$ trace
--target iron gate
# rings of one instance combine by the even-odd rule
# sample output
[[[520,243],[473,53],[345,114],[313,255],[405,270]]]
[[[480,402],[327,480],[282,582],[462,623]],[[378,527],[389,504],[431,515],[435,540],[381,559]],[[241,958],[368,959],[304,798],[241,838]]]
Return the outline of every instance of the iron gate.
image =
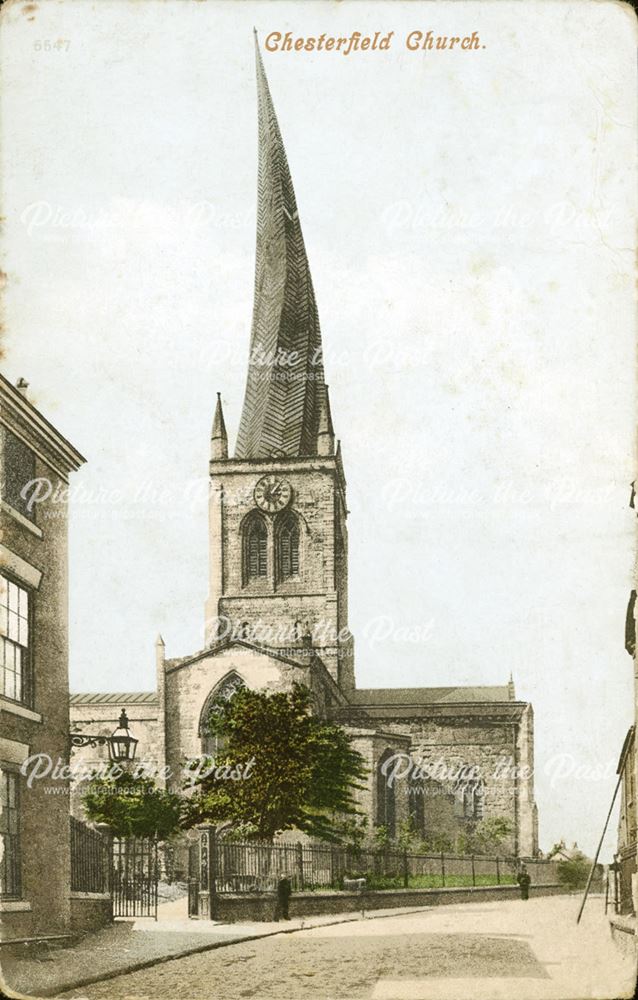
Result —
[[[112,878],[113,916],[122,916],[150,917],[157,919],[159,870],[158,857],[158,842],[152,839],[129,837],[113,839],[112,868]]]

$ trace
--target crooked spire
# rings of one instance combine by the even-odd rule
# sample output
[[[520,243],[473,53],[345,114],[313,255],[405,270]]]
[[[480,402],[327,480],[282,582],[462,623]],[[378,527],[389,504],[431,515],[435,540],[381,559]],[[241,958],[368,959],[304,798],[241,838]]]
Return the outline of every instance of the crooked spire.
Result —
[[[249,368],[236,450],[237,458],[258,458],[273,455],[300,456],[318,454],[318,437],[320,414],[324,396],[324,379],[319,319],[290,171],[255,33],[258,112],[259,162],[255,284]]]

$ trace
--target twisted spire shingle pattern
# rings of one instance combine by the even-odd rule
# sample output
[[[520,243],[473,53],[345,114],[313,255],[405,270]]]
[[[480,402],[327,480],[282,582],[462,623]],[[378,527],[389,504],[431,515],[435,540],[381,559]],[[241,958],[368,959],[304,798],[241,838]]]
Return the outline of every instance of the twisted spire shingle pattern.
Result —
[[[320,404],[325,391],[319,319],[290,171],[256,38],[259,157],[255,287],[249,368],[235,456],[239,458],[261,458],[283,453],[288,456],[316,455]]]

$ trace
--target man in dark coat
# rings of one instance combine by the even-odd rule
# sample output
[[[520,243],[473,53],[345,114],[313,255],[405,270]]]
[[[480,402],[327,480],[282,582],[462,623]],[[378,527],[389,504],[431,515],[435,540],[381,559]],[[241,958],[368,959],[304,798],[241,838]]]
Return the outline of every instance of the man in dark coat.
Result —
[[[529,900],[529,889],[531,882],[531,878],[524,863],[521,867],[517,876],[517,881],[520,887],[521,893],[521,899],[525,900]]]
[[[286,874],[282,874],[278,879],[276,892],[277,898],[274,920],[278,922],[282,916],[284,920],[290,920],[289,911],[289,902],[292,892],[292,888],[290,879]]]

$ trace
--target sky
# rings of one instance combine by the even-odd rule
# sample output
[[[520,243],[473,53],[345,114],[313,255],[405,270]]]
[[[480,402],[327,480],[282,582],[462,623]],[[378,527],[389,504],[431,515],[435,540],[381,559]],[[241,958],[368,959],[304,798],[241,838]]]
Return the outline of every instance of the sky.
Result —
[[[535,705],[536,793],[543,848],[563,837],[593,852],[613,793],[616,763],[631,716],[632,665],[623,647],[625,610],[633,576],[635,514],[627,507],[634,465],[635,375],[633,276],[635,201],[634,19],[629,7],[618,3],[272,2],[49,0],[3,7],[1,110],[5,375],[29,380],[31,399],[89,460],[73,480],[70,527],[71,690],[153,689],[155,637],[161,631],[170,657],[202,648],[208,565],[206,491],[209,438],[216,391],[221,391],[232,448],[240,416],[249,344],[254,268],[257,145],[253,25],[264,42],[273,31],[305,38],[394,32],[385,51],[262,51],[294,181],[319,311],[335,429],[342,442],[349,500],[350,610],[359,687],[504,684],[512,672],[518,697]],[[480,49],[409,51],[406,35],[430,30],[441,36],[480,37]]]

